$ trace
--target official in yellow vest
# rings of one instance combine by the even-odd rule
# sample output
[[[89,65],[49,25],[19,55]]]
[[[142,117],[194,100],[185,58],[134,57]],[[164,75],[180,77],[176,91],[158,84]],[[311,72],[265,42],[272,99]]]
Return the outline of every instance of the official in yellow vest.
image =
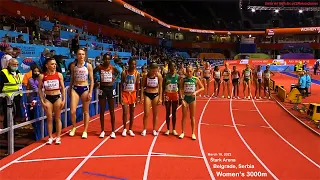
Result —
[[[16,92],[23,89],[22,88],[22,78],[21,74],[18,70],[19,63],[18,62],[15,58],[11,58],[8,63],[8,67],[0,71],[0,93],[2,93],[6,94],[11,97],[15,91]],[[22,94],[18,94],[13,97],[14,109],[14,117],[21,117],[21,105],[20,105]],[[7,120],[7,99],[5,98],[0,98],[0,112],[2,112],[4,116],[3,124],[4,128],[8,127]],[[5,133],[5,136],[7,136],[7,133]]]

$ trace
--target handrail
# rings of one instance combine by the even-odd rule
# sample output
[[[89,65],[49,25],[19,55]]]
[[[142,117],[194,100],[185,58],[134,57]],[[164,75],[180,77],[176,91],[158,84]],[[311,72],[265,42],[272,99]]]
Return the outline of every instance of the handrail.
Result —
[[[47,118],[45,117],[43,108],[41,106],[41,117],[30,120],[27,121],[16,125],[14,125],[13,120],[13,101],[14,97],[20,94],[33,93],[38,93],[38,90],[26,90],[22,91],[19,91],[13,92],[11,96],[6,95],[8,94],[0,93],[0,97],[3,98],[5,97],[7,101],[7,115],[8,127],[4,129],[0,129],[0,134],[7,133],[8,133],[8,153],[10,154],[14,153],[14,130],[21,127],[40,121],[41,121],[41,138],[44,138],[44,120]],[[66,100],[65,106],[61,113],[64,113],[64,117],[63,128],[66,128],[67,126],[68,113],[65,113],[71,110],[68,108],[68,104]],[[95,104],[95,114],[98,114],[98,105],[99,107],[98,93],[97,89],[94,89],[94,91],[95,99],[90,102],[90,104]],[[115,97],[118,105],[120,101],[119,98],[119,83],[116,84],[117,88],[116,87],[117,91]],[[65,87],[66,97],[68,97],[68,91],[70,87],[71,86],[67,86]],[[83,106],[82,105],[82,104],[77,106],[77,109]]]

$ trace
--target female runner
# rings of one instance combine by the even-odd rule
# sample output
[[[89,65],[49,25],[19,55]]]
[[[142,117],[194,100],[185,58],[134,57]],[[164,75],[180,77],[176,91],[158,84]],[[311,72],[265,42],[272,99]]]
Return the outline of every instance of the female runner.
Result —
[[[266,70],[264,70],[263,75],[263,80],[264,84],[263,82],[264,88],[264,98],[267,99],[266,93],[268,90],[268,99],[271,99],[271,92],[269,88],[270,88],[270,85],[271,75],[274,76],[274,73],[270,71],[270,67],[268,64],[266,67]]]
[[[245,94],[246,88],[248,88],[248,98],[249,100],[250,98],[251,90],[251,86],[250,88],[252,81],[251,83],[252,75],[252,70],[250,69],[250,65],[248,64],[246,64],[246,68],[243,70],[242,74],[243,80],[243,84],[244,88],[243,91],[244,95],[244,99],[248,99],[246,97],[246,92]]]
[[[71,86],[70,91],[71,96],[70,100],[71,104],[70,105],[70,109],[71,119],[73,127],[70,132],[69,134],[70,136],[74,136],[76,131],[76,111],[79,100],[81,97],[82,105],[82,109],[84,121],[84,130],[82,134],[82,138],[87,138],[87,132],[89,121],[90,116],[89,115],[89,107],[90,101],[92,97],[92,93],[94,85],[93,70],[92,65],[86,62],[85,63],[85,58],[86,54],[84,49],[79,49],[77,52],[77,62],[73,65],[71,67],[71,71],[70,88]],[[90,81],[90,85],[89,87],[88,76]]]
[[[183,61],[180,65],[178,72],[179,79],[183,79],[185,77],[186,71],[186,70],[184,66],[184,62]]]
[[[240,99],[239,95],[239,91],[240,77],[240,73],[236,68],[236,66],[233,66],[233,71],[231,73],[232,78],[233,90],[233,98],[236,99],[236,98]]]
[[[186,76],[180,83],[180,94],[182,101],[182,114],[183,112],[182,119],[182,132],[179,137],[180,139],[184,138],[185,121],[186,121],[188,107],[189,107],[191,123],[192,133],[192,139],[196,141],[195,128],[195,121],[196,101],[196,94],[204,90],[204,88],[201,82],[197,77],[193,76],[193,67],[188,65],[187,69]],[[201,89],[196,90],[197,85],[199,85]]]
[[[214,73],[213,71],[214,75],[214,81],[215,79],[214,84],[214,89],[215,97],[218,97],[219,95],[220,89],[221,79],[221,75],[222,75],[221,71],[220,71],[218,66],[215,66],[214,69]]]
[[[140,75],[138,71],[136,69],[136,59],[135,59],[131,57],[128,61],[129,68],[128,69],[123,71],[121,79],[121,82],[123,86],[122,91],[122,98],[123,120],[123,124],[124,128],[122,133],[122,137],[127,135],[127,131],[126,126],[127,122],[128,106],[129,106],[130,119],[129,128],[129,135],[133,137],[135,135],[132,130],[133,123],[134,119],[134,114],[135,104],[139,102],[139,97],[138,99],[139,93],[140,79]]]
[[[196,76],[201,82],[203,79],[203,72],[200,67],[199,63],[197,63],[196,68],[194,74],[195,78]],[[199,97],[201,97],[202,92],[200,92]],[[200,86],[197,86],[197,89],[200,89]]]
[[[52,144],[54,139],[52,135],[53,127],[53,113],[55,117],[57,137],[55,140],[55,144],[61,144],[61,136],[60,138],[62,126],[61,119],[61,111],[64,107],[66,98],[64,82],[62,74],[57,72],[56,69],[57,64],[54,58],[49,58],[45,61],[43,69],[45,74],[39,76],[38,87],[38,91],[42,105],[46,113],[47,119],[47,126],[49,137],[47,144]],[[45,96],[43,94],[42,88],[44,88],[44,92]]]
[[[157,137],[158,133],[156,130],[156,127],[158,119],[158,109],[157,105],[162,104],[162,82],[163,80],[161,75],[159,72],[157,63],[151,63],[147,75],[143,76],[142,83],[142,87],[145,91],[141,91],[141,100],[144,104],[144,110],[143,125],[144,129],[141,134],[143,136],[147,135],[146,134],[147,122],[149,115],[150,109],[152,106],[153,116],[153,135]]]
[[[255,83],[255,95],[254,99],[257,99],[257,94],[259,94],[259,99],[261,99],[261,91],[262,83],[263,75],[263,71],[261,70],[261,66],[259,65],[258,64],[257,68],[253,74],[254,79]]]
[[[179,78],[177,73],[176,72],[176,68],[174,63],[170,61],[169,66],[169,71],[164,78],[164,84],[163,82],[164,88],[163,86],[164,91],[164,95],[163,95],[165,103],[166,111],[166,118],[167,130],[164,135],[169,135],[170,133],[170,110],[172,106],[172,132],[176,137],[178,134],[175,129],[176,125],[176,113],[178,105],[179,95],[178,90],[179,82]]]
[[[225,90],[225,86],[227,86],[227,88],[228,100],[230,97],[230,77],[231,71],[228,66],[229,66],[227,62],[225,65],[225,68],[222,73],[223,79],[223,93],[222,98],[224,98]]]
[[[203,83],[205,88],[204,91],[204,97],[210,97],[209,92],[210,79],[212,74],[212,70],[209,62],[206,62],[204,67],[203,74]]]
[[[114,103],[114,96],[116,95],[116,91],[113,86],[114,82],[118,77],[119,73],[118,69],[114,67],[110,64],[111,56],[107,54],[106,53],[103,57],[103,64],[99,66],[95,69],[95,73],[98,77],[97,81],[98,85],[97,86],[99,90],[99,98],[100,112],[100,116],[101,132],[99,137],[102,138],[105,136],[104,125],[104,114],[106,107],[106,97],[108,101],[108,103],[109,111],[111,119],[111,127],[112,131],[110,137],[114,139],[115,137],[116,139],[115,130],[115,124]]]

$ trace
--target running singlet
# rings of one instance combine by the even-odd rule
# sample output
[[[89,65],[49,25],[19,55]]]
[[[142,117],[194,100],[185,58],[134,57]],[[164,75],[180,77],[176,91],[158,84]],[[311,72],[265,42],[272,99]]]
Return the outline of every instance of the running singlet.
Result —
[[[146,87],[155,88],[159,87],[158,86],[158,77],[152,78],[147,77],[146,82],[147,80],[146,85]]]
[[[86,61],[82,67],[78,67],[76,62],[74,69],[74,73],[75,81],[80,82],[87,81],[88,79],[88,73],[87,65]]]
[[[216,79],[220,79],[220,71],[215,71],[214,74],[214,78]]]
[[[229,80],[227,79],[229,79],[229,75],[230,73],[229,69],[225,69],[223,72],[223,79]]]
[[[244,78],[248,79],[249,81],[250,77],[250,69],[245,69],[244,72]]]
[[[130,92],[136,91],[136,79],[137,73],[136,69],[132,75],[128,73],[128,70],[125,71],[126,74],[125,79],[125,83],[123,85],[123,91]]]
[[[100,76],[101,82],[105,83],[109,83],[113,81],[113,68],[111,65],[106,69],[100,69]]]
[[[196,77],[192,76],[191,78],[184,78],[184,84],[183,82],[184,86],[184,92],[187,93],[194,93],[196,89]]]
[[[58,73],[59,72],[56,72],[52,75],[50,75],[46,73],[44,73],[43,81],[43,85],[45,90],[48,91],[60,90],[60,79]]]
[[[234,71],[232,74],[232,79],[239,79],[239,75],[238,71]]]
[[[264,75],[265,79],[270,79],[270,71],[264,71]]]
[[[204,72],[204,77],[208,77],[206,78],[210,77],[210,71],[212,70],[209,69],[205,69]]]
[[[173,77],[171,74],[167,74],[165,79],[166,85],[166,91],[171,92],[178,92],[178,76],[176,73]]]
[[[257,74],[257,79],[262,79],[262,70],[256,72]]]

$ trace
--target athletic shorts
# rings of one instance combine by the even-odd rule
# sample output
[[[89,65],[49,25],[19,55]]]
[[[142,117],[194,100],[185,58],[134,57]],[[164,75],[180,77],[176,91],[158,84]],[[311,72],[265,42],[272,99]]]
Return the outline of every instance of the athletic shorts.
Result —
[[[100,86],[99,93],[99,99],[103,99],[107,98],[109,99],[113,99],[116,94],[116,90],[112,87],[114,86]]]
[[[165,98],[165,101],[178,101],[179,99],[179,97],[178,92],[171,93],[167,92],[165,94],[164,100]]]
[[[122,100],[123,104],[128,104],[130,105],[135,103],[136,101],[137,96],[136,95],[136,91],[130,92],[123,91],[122,94]]]
[[[185,94],[184,99],[187,103],[188,104],[190,104],[196,100],[196,97],[194,96],[190,96],[186,95]]]

